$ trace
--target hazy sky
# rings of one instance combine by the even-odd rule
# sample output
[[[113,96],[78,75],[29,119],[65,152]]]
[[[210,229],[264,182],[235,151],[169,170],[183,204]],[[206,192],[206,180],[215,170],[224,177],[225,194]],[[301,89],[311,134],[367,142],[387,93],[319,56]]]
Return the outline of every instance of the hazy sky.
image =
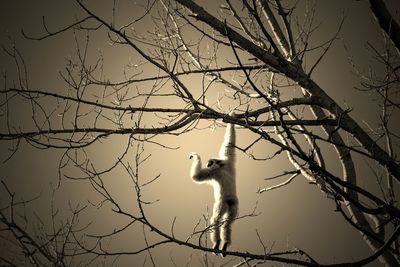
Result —
[[[270,186],[277,182],[262,180],[290,168],[284,154],[270,161],[254,161],[238,151],[237,183],[241,215],[251,213],[256,205],[259,216],[240,220],[234,223],[232,250],[262,253],[256,233],[256,229],[267,246],[276,251],[297,247],[309,252],[314,257],[324,263],[359,259],[370,254],[370,250],[358,232],[344,221],[340,214],[334,212],[336,205],[302,177],[298,177],[286,187],[260,195],[256,193],[259,188]],[[205,157],[216,156],[225,128],[217,127],[214,132],[209,129],[197,130],[178,136],[164,136],[155,140],[180,149],[167,150],[151,144],[146,144],[144,153],[152,157],[143,165],[142,176],[146,182],[161,173],[161,179],[142,191],[147,201],[160,200],[148,208],[148,213],[153,223],[168,232],[175,217],[178,237],[184,239],[212,205],[212,192],[210,187],[193,183],[189,177],[190,162],[188,158],[189,152],[196,151]],[[314,79],[334,99],[343,107],[353,107],[351,115],[374,126],[378,119],[377,106],[366,93],[354,89],[359,83],[359,79],[352,69],[349,62],[350,57],[361,69],[366,70],[371,62],[366,46],[366,41],[382,47],[382,37],[368,7],[368,1],[332,0],[316,0],[316,20],[322,23],[315,35],[315,43],[326,40],[334,34],[343,15],[346,19],[338,41],[314,73]],[[47,20],[50,30],[55,30],[83,14],[72,1],[42,1],[2,1],[0,12],[1,45],[8,49],[14,44],[20,49],[26,63],[31,88],[55,92],[63,92],[65,86],[58,72],[65,70],[66,59],[76,56],[76,48],[73,35],[70,31],[40,42],[27,40],[22,37],[21,28],[29,35],[38,36],[43,33],[42,16]],[[45,222],[49,221],[50,208],[49,199],[52,185],[58,184],[58,165],[63,151],[36,149],[23,142],[20,149],[11,160],[0,166],[0,177],[19,195],[28,198],[41,194],[40,198],[28,209],[39,215]],[[89,60],[95,59],[101,52],[106,60],[105,71],[111,80],[123,79],[123,68],[130,60],[135,61],[138,56],[128,50],[112,48],[103,33],[91,38]],[[74,205],[98,198],[88,182],[62,179],[60,188],[55,195],[55,206],[66,214],[69,205]],[[100,170],[109,167],[123,151],[128,137],[118,136],[109,139],[88,149],[88,155]],[[105,177],[111,192],[128,210],[135,210],[132,182],[121,167]],[[123,224],[124,220],[114,215],[106,208],[99,210],[90,207],[88,214],[83,217],[82,221],[94,220],[93,226],[89,230],[93,234],[112,230]],[[193,262],[198,263],[201,258],[200,254],[188,249],[175,246],[163,246],[153,251],[160,266],[172,265],[169,259],[170,254],[180,267],[194,254]],[[114,248],[137,249],[142,245],[141,228],[137,228],[109,244]],[[29,130],[31,112],[28,108],[15,102],[13,109],[14,125]],[[10,79],[16,78],[14,62],[1,50],[0,55],[0,71],[9,73]],[[238,145],[244,147],[254,140],[255,136],[242,129],[237,129]],[[111,2],[106,4],[96,7],[96,13],[108,17],[111,13]],[[386,1],[397,20],[400,12],[399,0]],[[132,1],[131,8],[121,9],[117,15],[129,18],[130,14],[139,15],[141,10],[134,10]],[[361,164],[358,170],[360,174],[365,174],[365,184],[371,184],[367,164]],[[0,155],[2,162],[8,154],[8,143],[0,141]],[[198,1],[213,11],[218,1]],[[263,151],[273,150],[272,146],[265,144],[254,153],[262,156]],[[327,157],[328,165],[337,170],[338,161],[333,157]],[[124,265],[133,263],[129,257],[121,257],[119,264]],[[217,265],[229,261],[210,255]],[[6,200],[0,193],[0,204],[4,204]],[[141,263],[144,255],[133,258]],[[204,122],[199,126],[208,126],[213,122]],[[152,30],[143,25],[141,31]],[[264,266],[278,266],[269,263]],[[0,132],[5,130],[2,124]],[[369,266],[378,266],[377,262]],[[299,6],[305,5],[301,0]]]

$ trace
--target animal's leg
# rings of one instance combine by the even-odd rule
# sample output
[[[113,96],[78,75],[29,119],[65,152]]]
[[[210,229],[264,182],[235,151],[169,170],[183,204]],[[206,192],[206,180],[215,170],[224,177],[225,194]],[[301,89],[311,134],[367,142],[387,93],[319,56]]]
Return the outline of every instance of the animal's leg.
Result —
[[[213,214],[210,220],[211,222],[211,231],[212,229],[211,236],[211,240],[213,243],[213,249],[219,249],[220,241],[221,241],[220,234],[221,236],[220,231],[222,222],[222,218],[225,211],[224,207],[222,202],[215,202],[214,205],[213,210]]]
[[[231,244],[231,239],[232,225],[237,215],[238,211],[238,201],[235,199],[227,199],[229,200],[225,200],[227,208],[227,212],[225,213],[223,222],[222,227],[222,236],[223,246],[221,250],[226,251],[227,247]],[[222,253],[222,256],[225,257],[226,253]]]

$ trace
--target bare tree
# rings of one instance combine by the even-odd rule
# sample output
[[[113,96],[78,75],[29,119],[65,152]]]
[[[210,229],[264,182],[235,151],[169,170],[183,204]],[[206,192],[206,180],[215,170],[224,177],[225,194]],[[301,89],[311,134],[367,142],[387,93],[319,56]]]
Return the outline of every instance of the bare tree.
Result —
[[[54,30],[43,18],[42,34],[22,31],[23,36],[34,42],[60,38],[67,33],[76,43],[76,55],[66,58],[66,66],[59,74],[64,83],[62,88],[41,89],[31,85],[27,63],[17,46],[5,46],[3,50],[15,64],[15,73],[3,75],[3,87],[0,92],[2,112],[0,138],[10,151],[5,161],[11,161],[27,144],[46,151],[54,151],[59,158],[57,184],[52,191],[52,196],[71,183],[81,183],[88,188],[83,197],[85,202],[69,203],[66,218],[60,220],[54,197],[50,198],[50,225],[24,209],[32,200],[16,199],[7,177],[2,177],[3,191],[0,213],[2,239],[11,244],[10,251],[0,259],[6,265],[19,265],[26,261],[33,265],[88,265],[101,260],[106,265],[118,264],[120,258],[144,255],[143,264],[157,265],[156,247],[170,246],[194,249],[202,257],[201,264],[211,266],[210,252],[219,252],[209,247],[207,234],[212,228],[206,214],[188,232],[176,234],[177,218],[163,226],[154,223],[152,210],[158,199],[157,183],[166,167],[150,157],[145,147],[154,146],[164,151],[178,148],[167,140],[170,135],[182,139],[187,133],[232,123],[251,138],[236,148],[245,155],[268,166],[273,159],[280,157],[288,162],[278,175],[268,178],[273,180],[288,176],[287,180],[257,190],[261,197],[302,177],[329,198],[345,221],[359,233],[371,249],[370,255],[353,261],[323,262],[300,247],[275,252],[257,232],[262,253],[247,251],[227,251],[228,259],[223,264],[257,266],[271,261],[302,266],[362,266],[379,259],[386,266],[400,266],[400,220],[399,197],[400,165],[397,159],[399,133],[395,123],[399,113],[399,25],[382,0],[369,0],[370,8],[384,36],[382,47],[367,43],[373,61],[369,73],[359,69],[354,60],[354,71],[361,80],[360,90],[366,91],[379,103],[380,121],[376,126],[364,127],[362,120],[354,119],[349,108],[343,108],[313,76],[334,44],[339,41],[345,18],[338,23],[330,39],[312,39],[320,27],[316,19],[318,12],[310,2],[304,5],[295,1],[267,0],[221,1],[213,4],[216,10],[191,0],[150,0],[134,6],[113,0],[109,9],[97,10],[95,4],[77,0],[75,19]],[[120,217],[113,230],[103,229],[100,224],[88,233],[94,213],[103,219]],[[121,247],[113,241],[131,235],[142,241],[140,246]],[[124,66],[107,65],[118,49],[127,59]],[[259,215],[256,207],[236,218],[244,223]],[[160,169],[155,176],[142,175],[141,169],[147,164]],[[122,184],[134,192],[128,199],[123,199],[116,184]],[[102,41],[113,49],[110,54],[94,49]],[[95,156],[101,146],[107,167]],[[367,177],[358,170],[366,163],[371,167]],[[115,143],[113,156],[108,155],[107,142]],[[138,9],[133,17],[129,13],[130,8]],[[265,149],[266,144],[276,149],[272,152]],[[333,159],[335,167],[327,163]],[[226,115],[235,110],[235,116]],[[137,237],[138,226],[142,236]]]

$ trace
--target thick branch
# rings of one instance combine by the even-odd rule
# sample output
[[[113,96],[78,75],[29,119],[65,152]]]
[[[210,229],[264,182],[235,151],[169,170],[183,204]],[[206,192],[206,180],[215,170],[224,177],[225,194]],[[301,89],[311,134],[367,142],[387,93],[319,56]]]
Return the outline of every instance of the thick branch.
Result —
[[[288,43],[285,38],[281,29],[271,9],[270,8],[267,0],[258,0],[260,3],[262,7],[264,15],[265,16],[278,43],[280,48],[282,49],[284,57],[288,59],[290,59],[290,49]]]
[[[380,26],[386,33],[393,42],[399,53],[400,51],[400,26],[392,16],[387,8],[385,4],[382,0],[369,0],[371,11],[372,11]]]
[[[168,126],[149,128],[128,128],[116,129],[92,127],[82,128],[49,129],[47,129],[14,133],[0,133],[0,140],[9,140],[29,137],[31,138],[39,136],[79,133],[93,133],[109,135],[116,135],[131,134],[135,135],[140,134],[156,134],[174,132],[172,131],[178,130],[198,118],[205,119],[215,119],[222,118],[217,114],[212,114],[206,112],[198,115],[192,115],[178,123]],[[337,125],[337,121],[333,119],[323,119],[319,120],[288,120],[284,123],[289,126],[302,125],[312,126],[331,125]],[[242,124],[252,127],[263,127],[280,126],[282,122],[278,121],[248,121]]]

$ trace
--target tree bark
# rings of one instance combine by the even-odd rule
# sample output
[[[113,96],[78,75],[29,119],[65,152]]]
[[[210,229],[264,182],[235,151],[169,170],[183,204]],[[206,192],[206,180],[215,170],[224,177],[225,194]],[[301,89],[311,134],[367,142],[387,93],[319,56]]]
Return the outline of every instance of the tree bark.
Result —
[[[394,44],[397,49],[397,50],[400,54],[400,26],[392,16],[388,10],[385,4],[382,0],[369,0],[371,10],[379,24],[382,30],[384,30],[386,34],[387,34]]]

